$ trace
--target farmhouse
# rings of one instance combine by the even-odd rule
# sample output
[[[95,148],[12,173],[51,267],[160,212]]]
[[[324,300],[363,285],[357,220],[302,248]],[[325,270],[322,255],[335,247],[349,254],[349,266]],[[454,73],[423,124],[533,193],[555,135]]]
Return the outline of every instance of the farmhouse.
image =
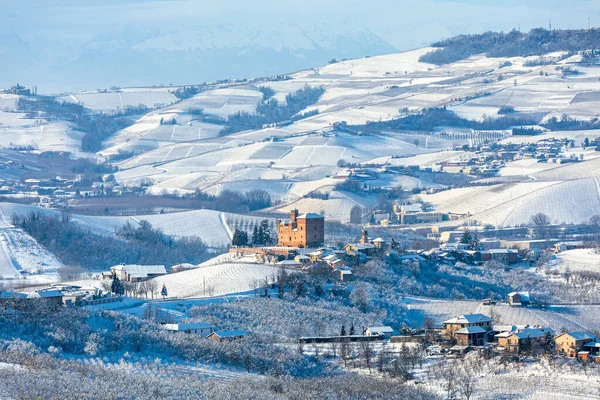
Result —
[[[177,323],[173,324],[165,324],[164,327],[167,330],[175,332],[183,332],[193,334],[197,334],[203,337],[207,337],[214,331],[213,327],[209,324],[205,323]]]
[[[556,348],[559,353],[563,353],[570,357],[575,357],[578,351],[582,349],[585,344],[593,342],[597,340],[594,335],[586,332],[581,332],[570,332],[564,333],[560,335],[555,338]]]
[[[521,306],[525,307],[529,305],[531,301],[530,298],[529,292],[512,292],[508,294],[508,302],[511,307],[521,307]]]
[[[57,289],[53,288],[49,288],[47,289],[37,290],[37,291],[30,293],[28,297],[34,299],[41,299],[45,300],[48,305],[52,307],[58,307],[63,305],[63,293]]]
[[[389,326],[375,326],[371,327],[366,327],[363,334],[366,336],[383,336],[387,339],[391,338],[393,334],[393,329]]]
[[[474,346],[481,346],[485,344],[485,338],[487,331],[480,326],[471,326],[462,328],[454,332],[454,336],[456,340],[458,345],[465,346],[473,345]]]
[[[509,333],[506,337],[499,337],[498,342],[499,346],[503,346],[510,352],[518,353],[525,350],[530,350],[532,345],[536,343],[539,345],[543,344],[544,340],[550,340],[554,334],[553,330],[545,328],[526,328],[518,332]]]
[[[489,317],[483,314],[467,314],[456,317],[450,319],[444,322],[444,334],[450,338],[454,338],[456,332],[464,328],[475,327],[480,327],[486,332],[490,331],[493,320]]]
[[[278,246],[304,248],[321,246],[324,242],[324,217],[319,214],[311,213],[300,215],[297,209],[293,209],[290,213],[290,220],[283,221],[278,219]]]
[[[159,276],[168,274],[164,265],[119,265],[111,267],[111,273],[121,281],[136,282],[147,280]]]

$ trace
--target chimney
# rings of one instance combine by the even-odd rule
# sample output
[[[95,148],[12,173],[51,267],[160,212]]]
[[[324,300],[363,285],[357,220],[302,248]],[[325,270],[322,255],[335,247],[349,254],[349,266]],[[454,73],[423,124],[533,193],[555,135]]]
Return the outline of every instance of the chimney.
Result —
[[[290,215],[291,222],[295,222],[297,221],[298,213],[298,209],[292,209]]]
[[[362,233],[361,243],[366,244],[364,243],[368,243],[368,233],[366,229],[364,229],[363,228]]]

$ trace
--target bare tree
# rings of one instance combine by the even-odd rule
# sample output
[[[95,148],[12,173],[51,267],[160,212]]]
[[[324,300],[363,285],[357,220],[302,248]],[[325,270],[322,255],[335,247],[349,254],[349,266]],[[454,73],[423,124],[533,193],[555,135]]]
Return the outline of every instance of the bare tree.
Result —
[[[465,398],[466,400],[470,400],[470,399],[474,392],[476,382],[475,371],[472,364],[468,362],[463,362],[461,368],[456,377],[456,384],[460,392]]]
[[[550,218],[547,214],[539,213],[531,217],[531,224],[533,227],[533,231],[536,239],[543,239],[548,237],[549,231],[549,227],[551,223]]]
[[[368,341],[364,341],[362,342],[361,343],[361,355],[364,360],[365,364],[369,370],[369,373],[371,373],[372,360],[374,355],[373,349],[371,343]]]
[[[154,299],[154,296],[156,292],[157,294],[159,290],[159,286],[158,283],[154,280],[153,279],[151,280],[146,281],[146,286],[147,290],[151,293],[151,298]]]

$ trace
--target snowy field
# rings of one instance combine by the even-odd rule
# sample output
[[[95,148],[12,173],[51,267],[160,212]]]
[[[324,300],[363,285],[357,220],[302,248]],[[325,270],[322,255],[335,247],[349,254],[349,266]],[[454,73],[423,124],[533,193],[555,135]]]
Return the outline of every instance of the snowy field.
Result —
[[[149,108],[158,108],[167,106],[178,101],[177,97],[168,92],[166,89],[160,90],[128,88],[118,92],[108,92],[104,93],[92,92],[87,92],[77,93],[59,98],[64,101],[79,104],[98,112],[112,112],[124,110],[129,106],[136,106],[143,105]]]
[[[551,263],[551,266],[555,266],[562,272],[570,271],[573,272],[580,272],[587,271],[599,273],[600,271],[600,254],[595,253],[592,249],[575,249],[561,252],[556,255],[556,260]]]
[[[10,286],[28,284],[40,284],[50,283],[58,281],[57,269],[63,266],[61,262],[52,254],[39,244],[29,235],[22,230],[16,228],[10,224],[10,220],[4,212],[4,208],[0,208],[0,285]]]
[[[161,288],[163,284],[168,288],[169,297],[183,298],[210,297],[252,290],[259,286],[259,282],[264,282],[266,278],[271,283],[279,270],[275,265],[252,263],[241,263],[232,261],[212,265],[208,262],[200,265],[197,269],[171,274],[154,279]]]
[[[424,318],[432,318],[437,326],[442,326],[443,321],[462,314],[477,313],[488,315],[494,314],[496,322],[500,324],[531,325],[539,325],[559,331],[564,328],[569,330],[592,331],[600,329],[600,305],[586,305],[552,306],[545,310],[530,308],[514,308],[505,304],[493,306],[483,306],[480,301],[439,300],[422,298],[406,298],[408,306],[407,319],[416,327],[421,326]]]

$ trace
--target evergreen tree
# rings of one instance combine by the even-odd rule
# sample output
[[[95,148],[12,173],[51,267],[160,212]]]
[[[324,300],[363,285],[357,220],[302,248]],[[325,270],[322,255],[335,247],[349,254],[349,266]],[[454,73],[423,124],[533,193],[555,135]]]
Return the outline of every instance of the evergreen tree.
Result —
[[[116,294],[119,295],[123,295],[124,293],[124,288],[118,277],[115,275],[113,275],[113,279],[111,285],[111,291]]]
[[[583,147],[585,148],[590,146],[590,143],[589,138],[586,137],[583,142]]]
[[[255,225],[253,229],[252,238],[252,244],[255,246],[262,244],[260,243],[259,230],[257,226]]]
[[[471,245],[473,238],[469,230],[465,230],[461,238],[460,243],[464,244]]]
[[[350,331],[350,335],[352,335],[350,336],[355,335],[355,329],[353,324],[351,324]]]
[[[270,244],[272,241],[271,233],[270,228],[268,224],[268,221],[266,219],[261,221],[258,231],[259,244],[263,245]]]
[[[161,295],[163,298],[164,299],[168,296],[168,292],[165,284],[163,284],[161,291]]]
[[[248,236],[247,232],[240,230],[236,229],[233,236],[232,241],[232,245],[235,246],[246,246],[248,243]]]
[[[342,325],[341,329],[340,336],[346,336],[346,330],[344,325]]]

